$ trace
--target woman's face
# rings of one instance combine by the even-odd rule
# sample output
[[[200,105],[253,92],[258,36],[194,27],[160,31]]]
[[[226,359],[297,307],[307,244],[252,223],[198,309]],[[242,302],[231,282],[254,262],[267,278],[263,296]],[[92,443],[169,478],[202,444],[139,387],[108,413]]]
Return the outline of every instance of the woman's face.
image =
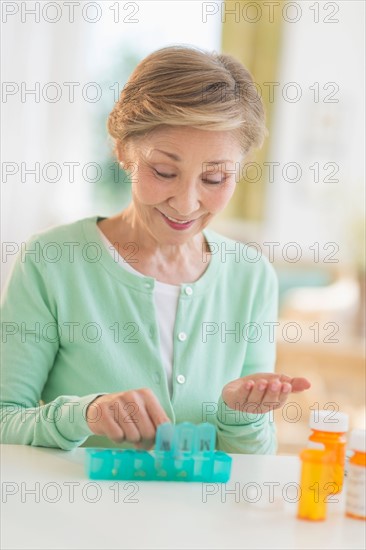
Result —
[[[225,207],[234,192],[242,156],[241,149],[229,131],[207,131],[186,127],[166,127],[156,129],[147,137],[131,144],[125,157],[120,151],[120,160],[124,161],[126,169],[131,172],[133,208],[139,224],[161,244],[178,244],[186,242],[208,225],[211,219]]]

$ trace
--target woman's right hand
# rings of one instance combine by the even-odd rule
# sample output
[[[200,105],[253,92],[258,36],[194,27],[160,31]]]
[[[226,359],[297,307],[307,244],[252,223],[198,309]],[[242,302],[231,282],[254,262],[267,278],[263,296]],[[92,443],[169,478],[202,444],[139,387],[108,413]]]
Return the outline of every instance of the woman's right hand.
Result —
[[[154,445],[156,430],[159,425],[170,421],[154,393],[148,388],[108,394],[97,397],[89,404],[86,411],[86,420],[89,427],[95,435],[99,435],[106,436],[117,444],[126,441],[133,443],[138,447],[148,449]]]

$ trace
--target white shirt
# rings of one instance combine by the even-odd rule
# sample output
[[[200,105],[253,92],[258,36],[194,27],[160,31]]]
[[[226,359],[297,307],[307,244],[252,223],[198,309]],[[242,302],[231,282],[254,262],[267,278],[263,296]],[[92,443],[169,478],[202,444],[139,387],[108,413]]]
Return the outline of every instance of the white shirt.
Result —
[[[165,283],[155,280],[154,297],[157,314],[160,337],[160,347],[163,365],[166,373],[170,394],[172,397],[172,382],[173,360],[173,337],[176,314],[180,290],[180,286]],[[113,258],[117,257],[118,263],[121,267],[138,276],[143,277],[145,276],[136,270],[118,254],[115,254],[115,248],[98,227],[102,239]]]

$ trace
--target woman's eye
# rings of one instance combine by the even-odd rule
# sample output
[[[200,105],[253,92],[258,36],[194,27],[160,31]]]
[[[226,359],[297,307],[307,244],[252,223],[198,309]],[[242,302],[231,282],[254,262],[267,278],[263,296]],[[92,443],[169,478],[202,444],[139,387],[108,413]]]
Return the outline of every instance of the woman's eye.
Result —
[[[176,176],[173,172],[173,174],[160,172],[158,170],[154,169],[153,168],[154,173],[159,177],[167,179],[171,179],[175,177]],[[227,180],[227,175],[219,180],[202,179],[203,182],[206,183],[214,185],[222,184],[223,183]]]
[[[221,184],[225,182],[227,178],[228,177],[225,177],[220,180],[211,180],[205,179],[201,180],[205,183],[214,184]]]
[[[156,170],[153,171],[159,176],[165,178],[172,178],[176,175],[172,174],[168,174],[159,172]]]

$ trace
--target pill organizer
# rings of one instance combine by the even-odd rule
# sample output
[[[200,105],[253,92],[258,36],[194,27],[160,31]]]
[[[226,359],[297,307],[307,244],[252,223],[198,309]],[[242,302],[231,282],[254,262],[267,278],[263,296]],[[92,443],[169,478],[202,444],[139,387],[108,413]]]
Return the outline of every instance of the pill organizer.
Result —
[[[90,479],[110,480],[183,481],[219,482],[227,482],[230,477],[232,459],[225,452],[215,451],[216,427],[208,422],[196,425],[188,422],[184,422],[175,425],[170,423],[160,424],[157,429],[155,447],[153,451],[128,449],[86,448],[86,472]]]

